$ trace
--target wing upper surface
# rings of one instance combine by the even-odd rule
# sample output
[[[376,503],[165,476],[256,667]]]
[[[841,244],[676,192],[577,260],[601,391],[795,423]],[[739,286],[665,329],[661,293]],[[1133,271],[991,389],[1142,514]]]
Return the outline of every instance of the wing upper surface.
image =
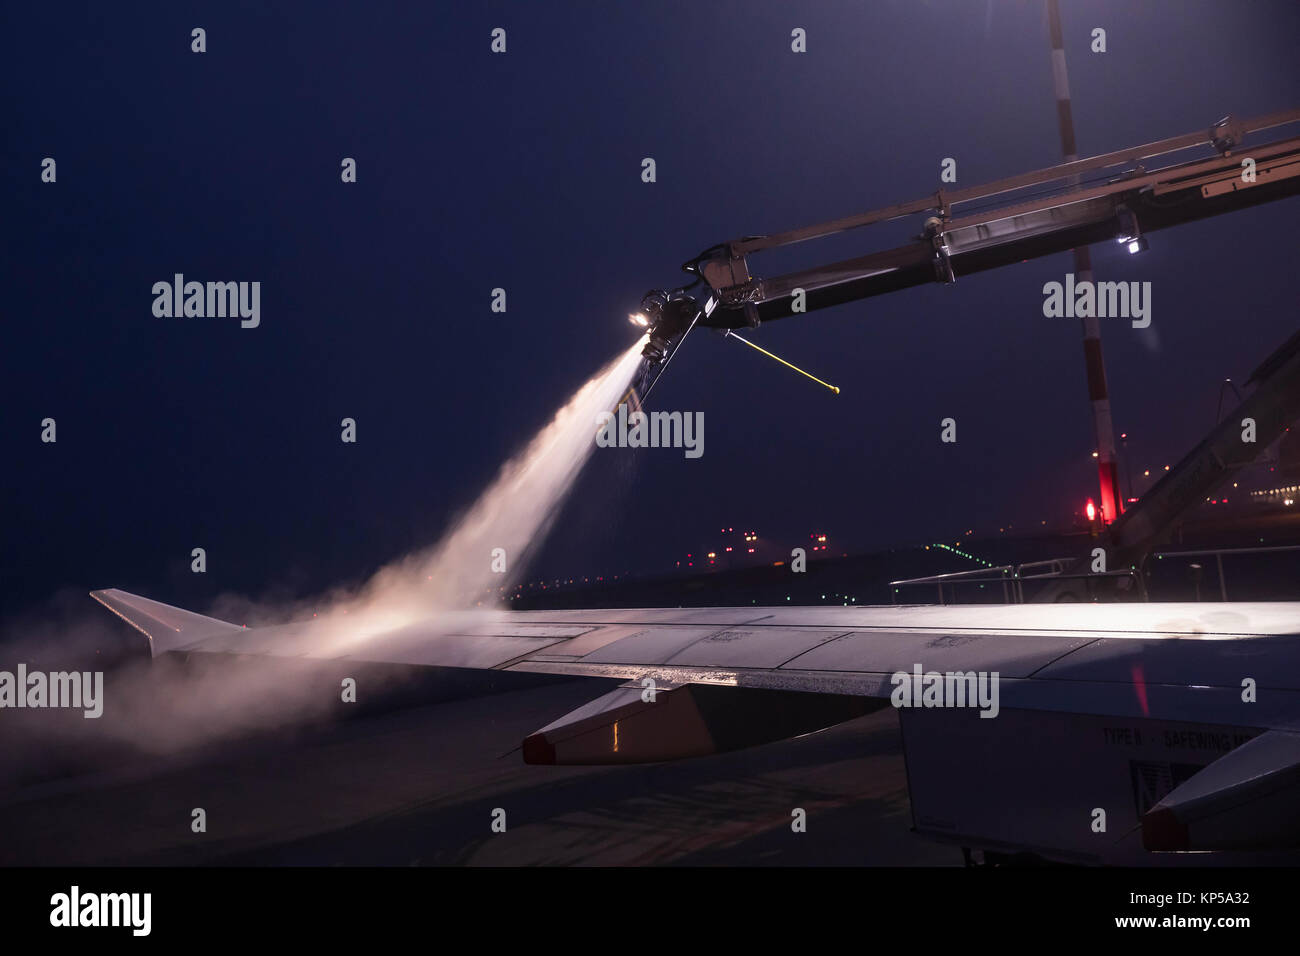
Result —
[[[264,628],[242,628],[118,591],[105,591],[94,596],[152,637],[155,653],[182,650],[524,671],[634,679],[649,675],[675,684],[702,683],[866,696],[889,696],[894,672],[998,672],[1002,687],[1002,706],[1194,719],[1222,719],[1264,726],[1293,726],[1300,709],[1300,603],[947,606],[603,609],[463,612],[363,634],[341,618]],[[1272,690],[1243,716],[1240,688],[1247,677]]]

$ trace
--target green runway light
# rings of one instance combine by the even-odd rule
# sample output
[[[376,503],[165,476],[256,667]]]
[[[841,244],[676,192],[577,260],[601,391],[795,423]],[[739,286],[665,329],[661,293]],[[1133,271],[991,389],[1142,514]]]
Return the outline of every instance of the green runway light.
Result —
[[[939,542],[931,546],[940,548],[951,552],[989,568],[995,567],[989,562],[985,561],[959,549],[940,543]],[[931,547],[927,545],[927,550]]]

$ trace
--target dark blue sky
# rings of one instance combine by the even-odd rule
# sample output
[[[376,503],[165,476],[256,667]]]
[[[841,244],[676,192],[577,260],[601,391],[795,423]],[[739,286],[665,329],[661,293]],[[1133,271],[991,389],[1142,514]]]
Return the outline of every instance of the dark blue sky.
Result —
[[[197,607],[223,592],[318,591],[431,541],[584,378],[630,341],[626,317],[646,289],[679,283],[678,264],[721,239],[803,225],[932,193],[942,157],[957,157],[960,187],[1060,162],[1045,17],[1038,1],[547,3],[8,4],[0,17],[5,111],[3,233],[3,610],[27,608],[61,587],[121,587]],[[851,551],[1063,519],[1096,489],[1078,321],[1043,318],[1041,286],[1071,268],[1063,255],[766,325],[753,338],[843,388],[838,398],[711,333],[689,342],[654,395],[656,407],[706,412],[705,457],[646,450],[636,460],[599,452],[540,560],[548,575],[661,568],[722,524],[744,524],[792,541],[816,526]],[[1153,282],[1153,327],[1102,322],[1116,427],[1134,435],[1132,468],[1175,460],[1211,426],[1220,380],[1243,377],[1296,327],[1295,199],[1157,234],[1142,257],[1095,247],[1098,277]],[[1228,112],[1248,117],[1300,105],[1300,4],[1062,0],[1080,154],[1109,151],[1203,128]],[[196,280],[260,280],[262,323],[154,317],[151,286],[178,271]],[[886,230],[829,246],[835,259],[899,241]],[[811,247],[753,263],[769,273],[827,255]],[[958,417],[959,444],[938,443],[938,421]],[[188,573],[193,546],[208,549],[209,574]],[[358,419],[359,443],[339,442],[341,417]],[[358,159],[358,183],[339,182],[341,157]],[[58,444],[40,444],[43,417],[58,420]],[[1108,53],[1088,52],[1094,26],[1107,29]],[[808,54],[790,53],[791,28],[807,30]],[[58,183],[39,182],[43,157],[57,159]],[[658,183],[640,182],[642,157],[657,159]],[[190,53],[192,27],[206,28],[208,52]],[[508,313],[490,312],[491,289],[507,289]],[[492,55],[489,33],[508,30],[508,53]]]

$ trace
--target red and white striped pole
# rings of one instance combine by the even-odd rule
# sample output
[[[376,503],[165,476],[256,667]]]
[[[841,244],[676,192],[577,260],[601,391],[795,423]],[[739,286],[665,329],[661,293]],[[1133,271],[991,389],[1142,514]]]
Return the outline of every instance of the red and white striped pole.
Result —
[[[1116,450],[1098,320],[1095,316],[1082,318],[1083,342],[1098,461],[1101,509],[1103,521],[1108,524],[1123,512],[1123,502],[1119,488]],[[1072,162],[1078,160],[1058,0],[1047,0],[1050,39],[1052,48],[1052,66],[1059,127],[1065,161]],[[1093,281],[1090,253],[1087,245],[1073,250],[1076,283]]]

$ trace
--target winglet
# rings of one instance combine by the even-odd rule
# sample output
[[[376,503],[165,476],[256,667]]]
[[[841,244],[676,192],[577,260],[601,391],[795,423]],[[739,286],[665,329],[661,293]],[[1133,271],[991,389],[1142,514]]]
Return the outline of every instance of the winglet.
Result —
[[[182,648],[217,634],[242,630],[239,626],[161,603],[116,589],[108,589],[90,592],[90,596],[149,638],[151,656],[156,657],[164,653]]]

